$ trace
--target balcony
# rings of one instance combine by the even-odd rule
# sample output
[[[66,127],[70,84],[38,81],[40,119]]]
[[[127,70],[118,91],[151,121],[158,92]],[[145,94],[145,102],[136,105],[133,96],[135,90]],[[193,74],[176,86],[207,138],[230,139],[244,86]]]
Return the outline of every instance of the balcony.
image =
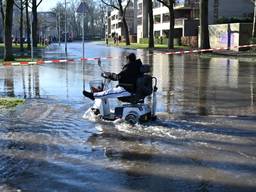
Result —
[[[183,27],[185,22],[185,20],[188,20],[185,18],[178,18],[180,19],[175,19],[175,28]]]
[[[192,4],[191,0],[177,0],[175,4],[174,9],[190,9],[192,8],[191,4],[192,6],[191,2]],[[196,0],[192,1],[195,2],[195,1]]]

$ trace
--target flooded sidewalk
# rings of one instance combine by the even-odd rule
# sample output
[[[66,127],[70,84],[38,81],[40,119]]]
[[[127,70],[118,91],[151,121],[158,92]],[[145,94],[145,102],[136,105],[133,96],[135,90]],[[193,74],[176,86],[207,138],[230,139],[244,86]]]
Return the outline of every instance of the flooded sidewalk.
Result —
[[[198,55],[152,55],[142,50],[131,50],[107,47],[96,43],[87,43],[86,57],[108,56],[121,58],[102,62],[102,66],[106,71],[117,72],[121,70],[124,56],[129,52],[135,52],[144,63],[152,65],[152,72],[158,79],[157,111],[160,119],[155,122],[131,127],[125,124],[100,123],[81,119],[84,113],[93,103],[82,96],[83,83],[89,90],[88,81],[100,78],[101,72],[95,61],[87,61],[85,65],[85,73],[83,73],[83,66],[80,62],[59,64],[49,64],[33,66],[0,67],[0,96],[26,98],[25,104],[9,110],[0,109],[0,191],[6,192],[19,191],[112,191],[124,192],[133,191],[224,191],[256,191],[256,65],[252,62],[230,58],[203,58]],[[81,45],[77,43],[69,43],[69,58],[78,59],[81,54]],[[55,45],[45,53],[46,60],[62,53]],[[100,128],[104,132],[97,132]],[[113,105],[118,104],[113,100]]]

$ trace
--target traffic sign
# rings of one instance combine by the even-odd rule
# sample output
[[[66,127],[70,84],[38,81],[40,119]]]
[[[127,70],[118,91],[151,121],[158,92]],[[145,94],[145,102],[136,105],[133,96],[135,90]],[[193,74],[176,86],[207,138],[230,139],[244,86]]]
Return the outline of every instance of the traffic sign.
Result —
[[[88,10],[88,7],[86,3],[87,2],[81,2],[79,6],[80,7],[78,7],[76,12],[79,13],[83,14],[84,12],[85,14],[86,10]]]

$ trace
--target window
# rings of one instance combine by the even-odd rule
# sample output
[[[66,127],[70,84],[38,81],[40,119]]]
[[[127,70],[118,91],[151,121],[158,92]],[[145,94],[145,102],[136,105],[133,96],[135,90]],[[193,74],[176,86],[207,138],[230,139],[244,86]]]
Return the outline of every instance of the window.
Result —
[[[161,23],[161,15],[155,15],[154,18],[154,23],[156,24]]]
[[[140,17],[141,18],[137,18],[137,25],[142,25],[142,18]]]
[[[167,14],[163,14],[163,22],[169,22],[170,21],[170,17],[169,13],[165,13]]]
[[[159,1],[155,0],[154,0],[153,4],[153,8],[157,8],[161,7],[161,3]]]
[[[163,36],[167,37],[168,39],[169,35],[169,30],[163,30]]]
[[[159,37],[160,35],[160,31],[155,31],[154,34],[155,37]]]
[[[138,10],[137,14],[140,15],[142,14],[142,4],[141,2],[138,6]]]

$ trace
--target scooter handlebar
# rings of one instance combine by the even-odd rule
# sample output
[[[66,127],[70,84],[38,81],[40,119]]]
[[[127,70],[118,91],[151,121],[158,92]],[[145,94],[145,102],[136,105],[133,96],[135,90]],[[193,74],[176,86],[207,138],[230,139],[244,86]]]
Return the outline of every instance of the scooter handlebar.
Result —
[[[111,75],[111,73],[109,72],[103,72],[101,75],[102,77],[106,79],[110,79]]]

